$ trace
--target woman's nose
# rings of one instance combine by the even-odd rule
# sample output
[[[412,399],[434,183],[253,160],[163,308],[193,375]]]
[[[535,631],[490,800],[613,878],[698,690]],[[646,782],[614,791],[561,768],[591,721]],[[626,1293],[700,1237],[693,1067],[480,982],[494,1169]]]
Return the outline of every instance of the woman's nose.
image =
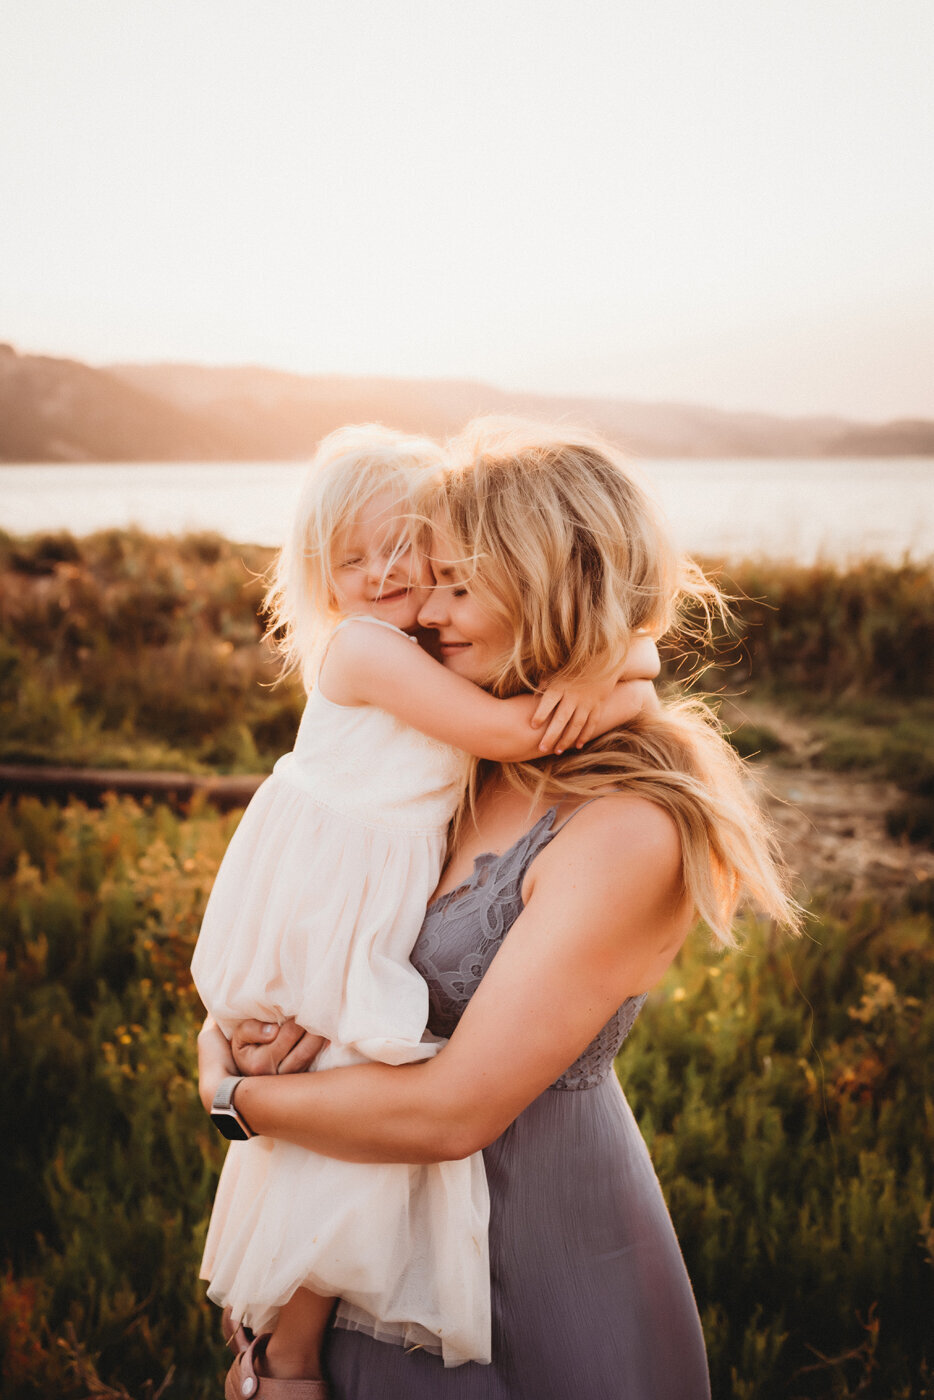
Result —
[[[427,628],[439,628],[444,626],[447,620],[445,590],[436,586],[429,593],[426,601],[418,612],[417,621],[420,626]]]

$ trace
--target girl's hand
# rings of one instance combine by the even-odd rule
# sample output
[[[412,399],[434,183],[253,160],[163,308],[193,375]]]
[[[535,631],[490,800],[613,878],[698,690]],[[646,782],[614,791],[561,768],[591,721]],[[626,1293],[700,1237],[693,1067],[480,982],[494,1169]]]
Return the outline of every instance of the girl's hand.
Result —
[[[286,1074],[307,1071],[327,1042],[323,1037],[312,1035],[291,1018],[280,1025],[250,1019],[239,1023],[235,1028],[230,1048],[237,1072],[243,1076]]]
[[[541,753],[561,752],[583,741],[584,732],[593,733],[593,722],[615,690],[616,677],[600,681],[582,681],[574,685],[554,686],[550,685],[544,690],[532,720],[533,727],[547,726],[539,744]]]
[[[237,1074],[237,1068],[232,1056],[230,1044],[213,1018],[208,1015],[198,1036],[199,1092],[204,1109],[209,1113],[217,1090],[224,1078]]]
[[[634,717],[645,702],[634,703],[633,697],[638,694],[648,695],[645,691],[634,691],[624,700],[627,682],[652,681],[660,674],[660,659],[655,639],[645,630],[636,632],[619,672],[602,682],[583,679],[572,685],[549,685],[543,692],[531,723],[536,729],[550,720],[540,743],[540,752],[561,752],[572,746],[582,747],[597,735]]]

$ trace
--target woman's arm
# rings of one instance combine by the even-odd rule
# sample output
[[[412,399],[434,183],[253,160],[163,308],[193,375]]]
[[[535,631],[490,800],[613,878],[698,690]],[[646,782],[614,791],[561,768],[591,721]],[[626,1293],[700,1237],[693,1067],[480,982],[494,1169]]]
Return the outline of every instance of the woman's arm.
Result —
[[[245,1079],[237,1088],[236,1106],[255,1131],[342,1159],[367,1162],[430,1162],[464,1157],[495,1139],[531,1101],[568,1068],[627,997],[648,989],[661,977],[683,941],[693,916],[682,891],[680,845],[674,822],[658,808],[642,799],[618,796],[590,805],[537,857],[525,880],[525,909],[510,930],[447,1046],[434,1059],[397,1068],[378,1064],[306,1074]],[[216,1035],[202,1038],[202,1097],[209,1102],[218,1081],[233,1070]]]
[[[559,746],[567,721],[552,722],[543,734],[531,724],[539,702],[534,694],[499,700],[465,678],[454,674],[408,640],[385,627],[343,627],[332,639],[318,680],[328,698],[344,705],[372,704],[391,713],[421,732],[480,757],[500,762],[528,761]],[[600,713],[600,733],[630,720],[649,699],[648,691],[634,681],[618,685]]]

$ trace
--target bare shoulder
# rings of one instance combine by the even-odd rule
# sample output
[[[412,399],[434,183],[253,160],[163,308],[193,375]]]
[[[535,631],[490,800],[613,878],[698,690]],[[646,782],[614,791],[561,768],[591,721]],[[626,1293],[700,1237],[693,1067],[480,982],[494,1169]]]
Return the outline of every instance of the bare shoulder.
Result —
[[[564,849],[570,859],[579,859],[591,851],[597,859],[621,860],[650,858],[670,871],[680,869],[681,843],[677,826],[672,816],[657,804],[645,798],[625,793],[613,793],[587,804],[574,812],[565,820],[551,845],[556,851]]]
[[[393,627],[386,626],[372,619],[355,617],[349,619],[335,631],[328,646],[328,655],[351,660],[376,656],[395,656],[400,652],[404,655],[417,652],[417,645],[408,635]]]
[[[631,890],[637,882],[643,900],[665,900],[680,896],[682,889],[682,848],[678,827],[670,814],[648,799],[628,794],[610,794],[573,812],[530,868],[531,887],[541,890],[559,883],[585,884],[603,896]]]
[[[420,649],[407,635],[398,630],[363,619],[353,619],[338,628],[329,641],[320,672],[320,678],[329,697],[340,703],[354,703],[361,679],[369,679],[400,669],[404,671],[416,662]]]
[[[677,953],[693,922],[693,908],[683,882],[681,843],[675,822],[665,811],[647,799],[615,793],[576,811],[530,865],[523,891],[526,908],[515,928],[528,916],[527,931],[539,956],[543,948],[561,966],[572,967],[605,986],[614,1005],[655,985]]]

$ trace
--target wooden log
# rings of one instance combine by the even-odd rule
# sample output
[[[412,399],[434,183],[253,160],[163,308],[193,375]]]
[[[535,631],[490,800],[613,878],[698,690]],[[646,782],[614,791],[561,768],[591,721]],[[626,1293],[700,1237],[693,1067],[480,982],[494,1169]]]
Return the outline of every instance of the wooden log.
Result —
[[[51,768],[22,765],[0,765],[0,794],[28,794],[60,800],[75,797],[91,805],[99,805],[108,792],[138,798],[150,797],[177,807],[187,805],[196,794],[202,794],[209,803],[224,811],[245,806],[266,775],[195,775],[178,772]]]

